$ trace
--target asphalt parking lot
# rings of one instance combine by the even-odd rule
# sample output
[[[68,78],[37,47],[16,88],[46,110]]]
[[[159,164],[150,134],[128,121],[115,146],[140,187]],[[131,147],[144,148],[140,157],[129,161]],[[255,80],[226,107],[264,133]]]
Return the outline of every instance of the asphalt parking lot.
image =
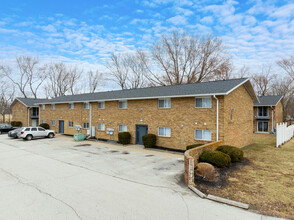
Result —
[[[164,153],[136,148],[136,146],[124,147],[119,145],[100,142],[73,142],[71,138],[61,136],[51,139],[43,139],[28,141],[7,138],[7,135],[0,135],[0,219],[130,219],[265,219],[269,218],[256,213],[202,199],[198,197],[186,187],[183,181],[183,164],[182,155],[176,154]]]

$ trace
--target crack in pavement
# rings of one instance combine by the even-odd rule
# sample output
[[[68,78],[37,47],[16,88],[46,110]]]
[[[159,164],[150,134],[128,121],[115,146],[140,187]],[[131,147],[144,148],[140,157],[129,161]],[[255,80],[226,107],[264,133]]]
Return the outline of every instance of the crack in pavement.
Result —
[[[14,178],[21,184],[28,186],[35,189],[36,190],[40,193],[48,196],[55,200],[60,202],[70,208],[75,214],[79,219],[84,220],[81,217],[73,207],[67,203],[60,199],[47,192],[44,191],[37,187],[37,186],[27,182],[22,181],[20,177],[8,171],[3,169],[4,168],[0,168],[1,171]]]

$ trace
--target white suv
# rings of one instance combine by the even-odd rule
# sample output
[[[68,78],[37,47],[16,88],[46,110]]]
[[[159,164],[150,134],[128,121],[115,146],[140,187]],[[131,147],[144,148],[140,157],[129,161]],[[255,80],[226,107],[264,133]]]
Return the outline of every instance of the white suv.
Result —
[[[23,127],[23,129],[18,133],[18,137],[21,138],[28,140],[32,140],[34,138],[42,138],[46,137],[53,138],[55,136],[55,132],[52,130],[45,130],[44,128],[38,127]]]

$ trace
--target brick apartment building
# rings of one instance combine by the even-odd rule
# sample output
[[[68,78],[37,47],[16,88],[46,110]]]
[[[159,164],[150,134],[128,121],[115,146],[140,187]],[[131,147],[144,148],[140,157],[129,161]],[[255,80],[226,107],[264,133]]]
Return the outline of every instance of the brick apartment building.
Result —
[[[282,96],[260,96],[259,99],[259,103],[254,103],[254,117],[253,130],[258,133],[269,132],[274,131],[275,128],[277,123],[279,123],[283,122],[283,113]]]
[[[81,126],[81,132],[102,139],[118,140],[118,132],[127,131],[131,133],[131,144],[142,144],[142,136],[147,133],[152,133],[158,135],[157,145],[163,147],[183,150],[188,145],[195,143],[204,143],[219,140],[223,140],[225,144],[230,144],[240,147],[248,145],[252,143],[253,131],[253,103],[258,103],[258,99],[255,94],[249,79],[240,79],[224,80],[181,85],[164,86],[103,92],[84,94],[63,96],[52,99],[38,101],[34,102],[34,106],[39,106],[39,123],[48,123],[57,133],[61,133],[73,135],[78,127]],[[13,114],[20,118],[24,117],[24,114],[19,116],[17,110],[14,110],[19,105],[15,104],[13,108]]]

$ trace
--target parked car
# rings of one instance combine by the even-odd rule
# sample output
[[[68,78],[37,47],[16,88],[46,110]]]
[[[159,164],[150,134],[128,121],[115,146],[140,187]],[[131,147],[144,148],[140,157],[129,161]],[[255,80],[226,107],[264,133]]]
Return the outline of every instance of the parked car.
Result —
[[[23,127],[21,131],[18,133],[18,137],[27,140],[32,140],[34,138],[43,138],[47,137],[52,138],[56,135],[55,134],[54,130],[47,130],[43,128],[39,127]]]
[[[17,129],[17,127],[14,127],[10,125],[6,124],[0,124],[0,134],[9,132],[9,131]]]
[[[17,138],[18,138],[17,134],[18,136],[18,132],[19,132],[24,128],[18,128],[14,130],[8,132],[8,137]]]

